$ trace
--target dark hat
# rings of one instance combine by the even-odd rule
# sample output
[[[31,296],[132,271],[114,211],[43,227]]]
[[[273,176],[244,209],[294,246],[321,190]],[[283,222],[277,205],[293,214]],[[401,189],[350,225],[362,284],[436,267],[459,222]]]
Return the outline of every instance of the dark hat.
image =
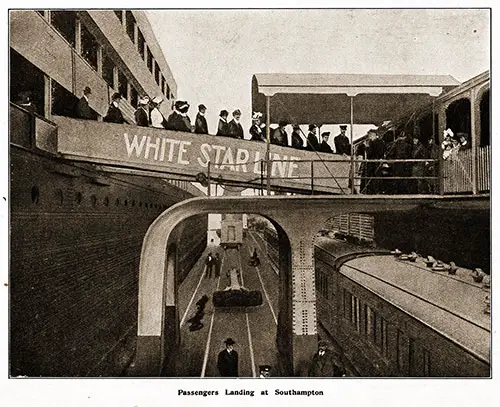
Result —
[[[231,345],[235,344],[235,342],[232,338],[228,338],[223,342],[227,345]]]
[[[347,129],[347,125],[341,125],[339,126],[341,130],[346,130]]]
[[[329,342],[325,340],[320,340],[318,343],[318,347],[329,347]]]
[[[310,131],[314,130],[317,126],[314,124],[309,124],[309,129]]]
[[[283,120],[282,119],[279,123],[279,126],[282,127],[287,125],[288,123],[287,121]]]
[[[233,111],[232,115],[234,116],[239,115],[241,115],[241,111],[239,109],[235,109],[237,110]]]
[[[294,130],[296,130],[300,129],[300,126],[298,124],[294,124],[293,127]]]
[[[90,94],[92,93],[90,87],[88,86],[87,85],[84,89],[84,94]]]
[[[219,116],[226,116],[228,115],[228,111],[226,110],[221,110]]]
[[[259,365],[259,371],[262,372],[268,372],[266,373],[270,372],[271,368],[271,366],[269,365]]]
[[[330,134],[330,132],[325,132],[321,133],[322,138],[323,137],[331,135]]]
[[[112,100],[122,99],[121,98],[121,94],[116,92],[116,94],[115,92],[112,96]]]
[[[198,107],[199,110],[205,110],[207,109],[205,105],[204,104],[200,104]]]

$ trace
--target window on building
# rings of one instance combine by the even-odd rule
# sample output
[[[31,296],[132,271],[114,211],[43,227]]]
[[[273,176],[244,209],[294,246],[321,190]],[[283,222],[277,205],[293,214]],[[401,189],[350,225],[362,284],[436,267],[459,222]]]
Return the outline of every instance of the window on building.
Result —
[[[408,375],[412,375],[414,371],[415,367],[415,344],[414,339],[410,338],[408,340]]]
[[[78,101],[77,97],[54,80],[51,81],[52,85],[51,94],[52,105],[51,110],[53,115],[66,116],[70,117],[74,117],[76,112],[75,107]]]
[[[158,64],[155,60],[155,79],[156,83],[160,86],[161,85],[160,76],[160,69]]]
[[[97,71],[97,64],[99,44],[95,38],[86,27],[82,23],[81,30],[81,52],[84,59]]]
[[[375,335],[375,317],[376,317],[375,313],[371,308],[370,306],[366,305],[365,306],[365,332],[366,336],[369,340],[374,341]]]
[[[161,88],[162,94],[165,94],[165,79],[163,75],[161,77]]]
[[[379,317],[377,321],[377,325],[378,331],[376,337],[376,343],[382,352],[383,355],[388,355],[388,325],[387,321],[383,318]]]
[[[72,11],[52,11],[50,14],[50,22],[56,29],[65,39],[73,48],[75,45],[76,21],[76,12]]]
[[[347,320],[351,320],[352,308],[352,294],[345,289],[344,288],[343,304],[344,312],[344,316]]]
[[[136,89],[132,85],[131,90],[131,105],[136,108],[137,108],[138,102],[138,93]]]
[[[403,371],[405,366],[405,359],[406,349],[408,349],[408,338],[402,331],[398,330],[397,329],[396,336],[396,358],[399,371]]]
[[[45,105],[45,88],[44,73],[15,50],[10,47],[10,100],[15,103],[24,102],[25,95],[28,95],[34,106],[34,111],[40,115],[44,115]]]
[[[170,99],[171,95],[170,88],[168,84],[166,86],[166,98],[169,99]],[[173,99],[173,96],[172,97]]]
[[[139,29],[138,31],[138,51],[142,58],[143,59],[145,59],[145,52],[146,46],[144,37],[141,31]]]
[[[123,19],[122,10],[114,10],[115,15],[117,16],[121,24],[122,22],[123,24]]]
[[[351,295],[351,323],[355,326],[357,331],[360,331],[360,304],[359,299],[355,296]]]
[[[126,30],[128,35],[133,43],[135,43],[135,29],[136,21],[131,11],[127,9],[126,14]]]
[[[120,70],[118,73],[118,91],[124,99],[128,100],[128,82],[126,76]]]
[[[108,86],[114,89],[115,88],[114,79],[114,66],[115,66],[111,58],[106,54],[104,54],[103,57],[102,75]]]
[[[153,56],[148,46],[147,51],[147,63],[148,69],[149,69],[152,74],[153,72]]]

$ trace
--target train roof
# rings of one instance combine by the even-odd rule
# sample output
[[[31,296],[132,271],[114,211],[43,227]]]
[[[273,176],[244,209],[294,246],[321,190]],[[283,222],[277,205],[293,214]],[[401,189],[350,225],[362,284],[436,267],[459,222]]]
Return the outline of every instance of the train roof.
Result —
[[[485,299],[490,290],[484,290],[480,283],[474,283],[470,274],[470,270],[458,269],[455,277],[445,272],[433,271],[425,266],[423,260],[419,257],[415,263],[399,260],[389,255],[374,255],[369,257],[361,257],[348,260],[342,265],[340,272],[347,277],[373,292],[458,344],[481,359],[489,361],[490,355],[491,322],[490,315],[484,313]]]

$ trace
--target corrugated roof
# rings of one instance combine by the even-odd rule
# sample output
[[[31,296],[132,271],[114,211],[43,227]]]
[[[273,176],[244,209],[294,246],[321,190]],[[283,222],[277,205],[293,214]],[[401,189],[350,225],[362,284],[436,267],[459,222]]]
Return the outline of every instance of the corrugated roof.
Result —
[[[294,74],[272,73],[257,73],[252,78],[252,110],[266,113],[266,96],[270,96],[270,115],[271,123],[278,123],[281,119],[291,123],[306,124],[310,123],[323,124],[342,124],[351,122],[351,99],[353,103],[353,124],[373,124],[378,125],[387,120],[395,120],[431,103],[433,99],[461,83],[449,75],[394,75],[307,73]]]

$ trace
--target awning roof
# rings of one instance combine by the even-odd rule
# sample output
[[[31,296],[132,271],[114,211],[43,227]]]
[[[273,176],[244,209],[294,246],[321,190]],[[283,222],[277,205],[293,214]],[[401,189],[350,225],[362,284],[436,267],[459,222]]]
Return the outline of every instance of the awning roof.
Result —
[[[252,79],[252,110],[266,113],[266,96],[270,96],[270,110],[271,124],[285,119],[291,123],[305,124],[310,123],[329,124],[351,123],[351,95],[353,99],[353,123],[358,124],[379,124],[386,120],[394,120],[432,102],[434,98],[460,84],[456,79],[448,75],[375,75],[353,74],[287,74],[270,73],[266,74],[255,74]]]

